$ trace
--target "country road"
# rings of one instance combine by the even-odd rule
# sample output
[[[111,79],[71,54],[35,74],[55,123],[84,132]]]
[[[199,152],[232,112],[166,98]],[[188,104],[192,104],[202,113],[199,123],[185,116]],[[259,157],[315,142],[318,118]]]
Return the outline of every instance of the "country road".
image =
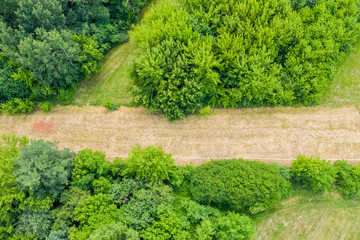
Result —
[[[191,162],[198,164],[211,159],[237,158],[256,159],[270,162],[274,161],[287,164],[299,154],[316,155],[328,160],[345,159],[356,161],[360,161],[360,117],[359,110],[355,107],[351,106],[336,108],[317,107],[307,108],[268,108],[216,110],[208,116],[193,115],[183,120],[170,123],[159,114],[152,114],[141,108],[131,108],[121,107],[118,111],[111,112],[102,107],[90,107],[60,106],[55,108],[49,113],[44,113],[37,111],[29,115],[11,116],[0,114],[0,134],[9,133],[14,133],[18,135],[27,135],[32,138],[41,138],[53,141],[58,141],[60,147],[67,147],[74,151],[86,148],[104,151],[110,159],[116,157],[126,157],[131,147],[137,144],[145,146],[151,144],[160,144],[167,151],[172,153],[178,164],[185,164]]]

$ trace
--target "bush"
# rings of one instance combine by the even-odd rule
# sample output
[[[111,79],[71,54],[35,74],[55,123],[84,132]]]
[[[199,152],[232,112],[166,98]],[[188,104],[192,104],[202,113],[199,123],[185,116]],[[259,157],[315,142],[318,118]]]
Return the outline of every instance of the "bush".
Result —
[[[108,101],[104,103],[103,106],[104,107],[109,110],[112,111],[117,110],[120,106],[120,104],[115,104]]]
[[[339,161],[335,161],[334,166],[336,170],[337,173],[336,178],[336,183],[338,190],[342,192],[346,198],[354,197],[359,197],[360,195],[360,165],[354,166],[350,164],[345,161],[343,161],[337,160]]]
[[[52,107],[52,104],[49,102],[44,102],[39,104],[41,111],[45,113],[51,111]]]
[[[265,163],[241,160],[223,160],[221,161],[212,161],[199,166],[192,176],[190,188],[195,201],[206,204],[212,204],[219,207],[242,212],[247,212],[252,214],[256,214],[265,210],[280,200],[288,192],[289,184],[281,175],[277,169]]]
[[[252,235],[255,231],[255,227],[253,224],[251,219],[247,216],[241,215],[234,213],[231,212],[226,215],[218,219],[217,224],[216,232],[215,235],[216,239],[229,240],[237,239],[238,240],[250,239]]]
[[[23,191],[34,193],[36,197],[41,199],[45,197],[49,194],[56,198],[58,197],[69,183],[69,181],[74,164],[72,159],[75,154],[71,153],[68,149],[58,150],[57,144],[42,140],[32,140],[30,145],[26,146],[21,149],[18,157],[14,161],[15,169],[14,174],[17,180],[19,189]]]
[[[1,104],[0,107],[2,112],[7,113],[11,115],[17,115],[21,113],[32,112],[34,109],[34,103],[27,99],[23,99],[15,98],[11,100],[10,100],[5,103]]]
[[[309,188],[315,193],[328,191],[335,180],[336,176],[336,170],[330,163],[325,161],[318,158],[307,157],[303,155],[299,155],[296,160],[292,164],[292,172],[295,182],[302,184],[305,188]]]
[[[176,169],[175,162],[170,153],[168,154],[165,153],[161,146],[156,147],[151,145],[145,148],[141,148],[138,144],[138,146],[132,149],[126,162],[127,167],[124,171],[124,175],[130,176],[134,176],[150,180],[150,181],[165,180],[170,180],[171,177],[174,176]]]

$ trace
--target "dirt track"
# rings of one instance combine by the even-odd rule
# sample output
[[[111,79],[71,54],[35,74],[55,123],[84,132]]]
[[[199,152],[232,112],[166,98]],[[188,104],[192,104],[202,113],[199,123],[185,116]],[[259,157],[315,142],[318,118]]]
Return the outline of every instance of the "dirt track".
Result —
[[[191,116],[181,121],[170,123],[160,115],[152,114],[141,108],[128,108],[122,107],[118,111],[110,112],[101,107],[79,107],[68,106],[57,107],[49,113],[45,114],[38,111],[29,115],[12,116],[0,115],[0,133],[14,133],[18,135],[27,135],[32,138],[42,138],[52,141],[58,141],[60,147],[67,147],[75,151],[85,148],[104,151],[110,159],[117,156],[125,157],[133,145],[140,144],[144,146],[150,144],[161,144],[165,150],[172,153],[178,164],[184,164],[192,161],[195,165],[213,158],[236,158],[261,159],[268,162],[281,159],[285,162],[295,158],[298,154],[317,155],[326,159],[360,159],[360,116],[359,111],[356,107],[328,108],[319,107],[313,108],[295,108],[216,110],[209,116]]]

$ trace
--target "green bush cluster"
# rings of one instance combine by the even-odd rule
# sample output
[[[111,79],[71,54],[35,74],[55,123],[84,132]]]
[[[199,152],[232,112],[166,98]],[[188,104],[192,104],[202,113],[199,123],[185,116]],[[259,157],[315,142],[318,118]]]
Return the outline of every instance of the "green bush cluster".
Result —
[[[169,120],[180,119],[196,110],[206,106],[219,107],[243,107],[304,104],[309,105],[316,104],[328,88],[336,68],[336,64],[346,52],[350,50],[359,37],[359,5],[356,0],[289,1],[265,0],[235,1],[231,0],[183,0],[177,5],[169,4],[159,7],[146,16],[143,24],[135,26],[131,34],[140,49],[135,55],[130,68],[131,76],[134,81],[133,93],[137,101],[151,111],[161,111]]]
[[[137,20],[137,17],[146,0],[135,0],[130,2],[125,0],[99,0],[85,1],[63,0],[5,0],[1,2],[0,17],[0,104],[17,99],[27,99],[36,103],[54,99],[65,92],[64,96],[69,95],[82,79],[89,77],[101,69],[100,61],[105,53],[112,47],[127,40],[130,27],[133,22]]]
[[[333,165],[320,159],[299,156],[290,167],[286,167],[241,159],[214,161],[195,167],[191,165],[179,167],[174,165],[174,159],[160,147],[151,146],[143,148],[137,146],[132,149],[127,160],[116,159],[112,162],[107,161],[104,153],[87,149],[81,150],[75,155],[66,149],[59,150],[56,144],[42,140],[29,140],[25,137],[1,136],[0,144],[0,239],[9,239],[83,240],[92,239],[145,239],[149,240],[170,239],[190,240],[195,239],[250,239],[256,228],[250,217],[265,211],[285,197],[290,189],[290,183],[299,184],[314,191],[327,191],[334,183],[346,197],[357,197],[360,189],[359,166],[353,166],[344,161],[338,161]]]

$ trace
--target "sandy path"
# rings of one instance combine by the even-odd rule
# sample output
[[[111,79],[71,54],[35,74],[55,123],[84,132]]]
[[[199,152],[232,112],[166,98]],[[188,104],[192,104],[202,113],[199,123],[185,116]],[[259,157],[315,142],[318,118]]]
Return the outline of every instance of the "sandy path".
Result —
[[[281,158],[285,162],[295,158],[299,154],[318,155],[326,159],[360,159],[360,117],[359,110],[355,107],[329,108],[320,107],[312,108],[295,108],[216,110],[209,116],[191,116],[181,121],[170,123],[160,115],[152,114],[141,108],[128,108],[122,107],[118,111],[110,112],[101,107],[81,107],[68,106],[57,107],[49,113],[45,114],[38,111],[30,115],[10,116],[0,115],[0,133],[14,133],[18,135],[27,135],[32,138],[42,138],[52,141],[58,141],[60,147],[67,147],[75,151],[85,148],[104,151],[110,159],[117,156],[125,157],[133,145],[161,144],[165,150],[172,153],[179,165],[192,161],[196,164],[206,161],[212,158],[226,158],[241,157],[251,159],[262,159],[270,162]],[[52,128],[50,132],[44,133],[34,128],[40,121],[44,121]]]

